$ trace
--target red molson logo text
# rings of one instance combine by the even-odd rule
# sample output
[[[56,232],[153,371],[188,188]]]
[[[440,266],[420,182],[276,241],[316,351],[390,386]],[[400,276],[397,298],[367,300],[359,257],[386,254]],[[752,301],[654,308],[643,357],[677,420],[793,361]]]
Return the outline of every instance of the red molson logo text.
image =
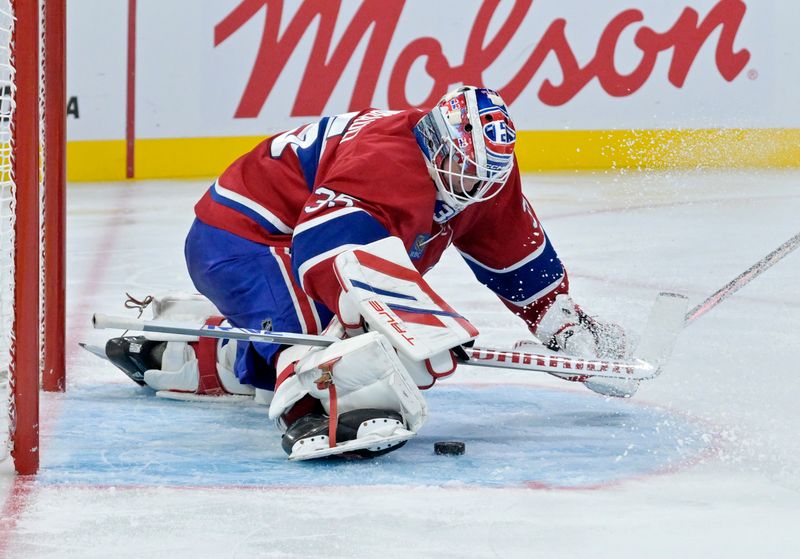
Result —
[[[647,26],[644,13],[637,9],[625,10],[611,19],[601,33],[593,59],[583,63],[577,59],[566,37],[567,21],[561,17],[552,21],[527,58],[508,83],[501,87],[493,83],[508,104],[513,103],[533,78],[549,54],[554,53],[563,73],[562,81],[544,80],[537,96],[545,105],[560,106],[571,100],[595,77],[608,95],[619,97],[630,95],[640,89],[649,78],[660,52],[671,51],[668,79],[675,87],[682,87],[699,51],[716,29],[721,28],[715,54],[716,66],[722,77],[730,82],[741,73],[751,56],[745,48],[734,52],[734,43],[746,11],[746,4],[740,0],[719,0],[701,22],[697,11],[687,6],[669,29],[658,31]],[[281,33],[284,0],[242,0],[238,6],[215,27],[215,47],[223,43],[265,7],[265,23],[254,66],[235,114],[236,118],[256,118],[308,27],[318,26],[314,42],[290,116],[320,116],[360,41],[368,34],[368,43],[350,99],[349,110],[359,110],[372,104],[379,76],[387,64],[386,56],[404,6],[405,0],[364,0],[336,44],[332,44],[334,27],[340,12],[341,0],[305,0]],[[434,83],[428,97],[419,107],[433,106],[451,83],[483,84],[483,74],[504,51],[532,7],[533,0],[517,0],[507,18],[493,36],[487,36],[489,24],[499,4],[499,0],[485,0],[476,14],[460,61],[451,61],[444,55],[441,43],[434,37],[418,37],[407,43],[391,66],[388,84],[389,109],[405,109],[413,106],[406,97],[406,84],[411,67],[419,60],[425,60],[425,70]],[[640,64],[629,74],[619,74],[614,65],[614,56],[621,34],[632,26],[637,26],[633,43],[641,52]]]

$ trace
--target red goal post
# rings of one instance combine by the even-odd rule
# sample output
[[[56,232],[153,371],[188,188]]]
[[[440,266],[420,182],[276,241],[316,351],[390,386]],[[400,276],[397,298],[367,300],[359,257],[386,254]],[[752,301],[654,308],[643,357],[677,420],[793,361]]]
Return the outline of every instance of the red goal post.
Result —
[[[35,474],[39,465],[39,381],[46,390],[63,391],[65,384],[65,164],[65,32],[66,25],[65,0],[0,0],[0,90],[2,94],[0,114],[0,219],[2,250],[0,254],[0,366],[8,373],[8,446],[16,471],[21,474]]]

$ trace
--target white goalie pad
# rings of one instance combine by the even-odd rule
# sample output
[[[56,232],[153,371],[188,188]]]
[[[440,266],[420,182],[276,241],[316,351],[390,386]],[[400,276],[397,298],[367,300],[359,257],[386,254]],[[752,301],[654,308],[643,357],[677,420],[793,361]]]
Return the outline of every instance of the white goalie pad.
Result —
[[[470,322],[451,307],[431,288],[414,267],[400,239],[396,237],[389,237],[364,246],[341,253],[335,258],[334,267],[343,291],[339,303],[339,312],[344,322],[350,322],[353,317],[363,317],[371,329],[382,333],[399,352],[413,360],[421,361],[477,338],[478,331]]]
[[[220,386],[224,392],[216,391],[213,395],[200,391],[200,364],[195,352],[186,342],[168,341],[162,357],[161,369],[153,369],[145,371],[143,379],[148,386],[156,391],[156,396],[174,400],[192,401],[237,402],[252,400],[254,392],[253,386],[240,383],[233,370],[236,352],[236,344],[232,342],[223,345],[215,339],[213,343],[217,345],[215,369]]]
[[[144,372],[143,379],[146,384],[155,390],[157,396],[171,399],[184,400],[239,401],[252,399],[254,391],[252,386],[240,383],[234,372],[237,342],[223,343],[214,339],[201,342],[198,336],[173,333],[145,332],[143,337],[155,341],[165,341],[166,345],[162,355],[160,369],[151,369]],[[200,326],[207,323],[211,317],[216,317],[215,324],[222,320],[221,314],[214,304],[203,295],[180,292],[171,292],[147,297],[139,301],[128,295],[127,308],[149,309],[153,320],[175,323],[194,323]],[[203,344],[213,344],[213,350],[206,352],[201,359],[197,351]]]
[[[180,292],[171,292],[153,296],[151,301],[146,306],[152,310],[152,319],[161,321],[179,323],[194,323],[203,324],[209,316],[221,316],[220,312],[210,300],[203,295]],[[143,335],[148,339],[156,341],[179,341],[186,342],[199,340],[198,336],[193,336],[178,334],[148,332]]]
[[[337,413],[369,408],[385,409],[400,412],[409,431],[416,433],[427,418],[427,406],[423,397],[416,385],[400,361],[395,351],[383,335],[377,332],[370,332],[362,335],[335,343],[326,348],[307,351],[294,365],[294,374],[278,386],[269,410],[269,418],[276,420],[295,403],[308,394],[320,400],[326,412],[331,413],[331,393],[328,386],[335,386]],[[282,354],[278,364],[280,369],[281,364]]]

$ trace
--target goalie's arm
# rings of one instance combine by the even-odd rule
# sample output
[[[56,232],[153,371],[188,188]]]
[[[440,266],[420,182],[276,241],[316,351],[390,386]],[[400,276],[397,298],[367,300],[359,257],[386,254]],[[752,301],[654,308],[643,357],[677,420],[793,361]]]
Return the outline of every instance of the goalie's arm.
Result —
[[[550,307],[557,295],[568,293],[569,287],[567,272],[531,206],[522,194],[518,173],[514,173],[506,187],[496,199],[480,208],[480,213],[468,229],[454,240],[454,244],[478,280],[496,294],[507,308],[523,319],[533,331],[544,313]]]
[[[310,198],[305,207],[303,216],[293,231],[291,257],[294,277],[304,292],[314,299],[323,303],[332,311],[338,314],[338,304],[341,288],[333,270],[333,259],[340,253],[391,236],[385,225],[378,219],[370,209],[359,204],[358,200],[343,196],[334,200],[330,208],[318,188],[317,193]]]

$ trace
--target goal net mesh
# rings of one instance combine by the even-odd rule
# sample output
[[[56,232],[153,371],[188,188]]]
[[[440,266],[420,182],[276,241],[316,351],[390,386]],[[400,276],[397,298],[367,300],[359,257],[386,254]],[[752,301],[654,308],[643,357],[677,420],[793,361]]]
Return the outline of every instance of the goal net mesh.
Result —
[[[0,0],[0,399],[7,404],[7,414],[0,408],[0,460],[8,456],[14,444],[14,435],[20,422],[14,387],[17,380],[15,354],[17,339],[14,332],[17,293],[16,282],[20,281],[15,272],[16,251],[39,251],[38,277],[22,279],[27,285],[39,283],[39,365],[37,373],[42,372],[44,356],[44,271],[44,222],[45,168],[44,161],[45,133],[44,118],[45,102],[44,75],[45,63],[44,40],[45,0]],[[34,180],[31,185],[38,190],[39,238],[38,249],[32,246],[18,247],[19,240],[15,226],[18,220],[18,172],[15,165],[19,140],[16,122],[18,103],[27,103],[18,99],[18,78],[15,64],[18,54],[15,48],[15,30],[19,31],[19,13],[14,10],[24,2],[33,2],[37,9],[39,28],[38,49],[38,105],[39,115],[37,148],[39,153],[38,183]]]
[[[16,89],[14,69],[12,65],[13,35],[15,22],[10,0],[0,0],[0,381],[2,385],[2,402],[6,402],[8,413],[0,413],[0,441],[3,445],[0,449],[0,457],[5,458],[10,451],[11,440],[9,436],[9,427],[13,418],[13,404],[9,387],[9,369],[11,364],[13,344],[14,294],[14,246],[15,202],[16,190],[13,167],[12,121],[15,110]]]

